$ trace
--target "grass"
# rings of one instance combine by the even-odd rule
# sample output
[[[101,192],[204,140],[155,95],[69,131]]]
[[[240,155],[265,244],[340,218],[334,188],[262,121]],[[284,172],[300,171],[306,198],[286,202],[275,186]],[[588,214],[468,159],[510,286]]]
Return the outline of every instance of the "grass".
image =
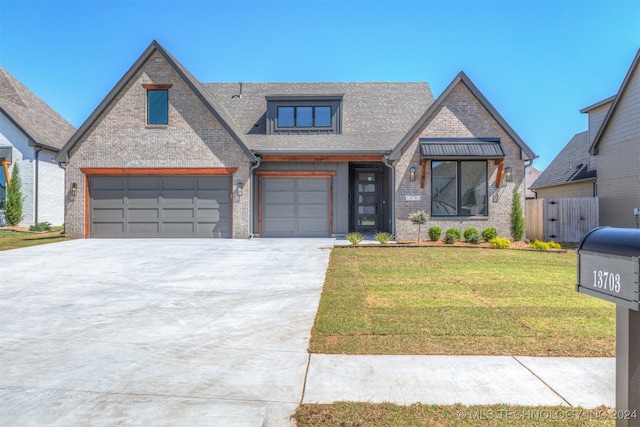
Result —
[[[62,236],[60,230],[44,233],[0,230],[0,251],[26,247],[69,240],[68,238]]]
[[[502,426],[506,427],[553,426],[580,427],[595,426],[601,427],[614,426],[614,415],[611,409],[606,407],[587,409],[568,407],[511,407],[503,405],[479,406],[465,406],[461,405],[439,406],[416,404],[409,406],[400,406],[388,403],[381,404],[341,402],[328,405],[304,405],[298,408],[295,415],[298,427],[325,426],[347,427],[388,426],[402,427],[419,426],[455,427],[460,426]]]
[[[575,292],[576,256],[574,252],[560,253],[460,248],[377,248],[337,248],[333,250],[310,345],[310,352],[336,354],[407,354],[611,357],[615,355],[615,305]]]

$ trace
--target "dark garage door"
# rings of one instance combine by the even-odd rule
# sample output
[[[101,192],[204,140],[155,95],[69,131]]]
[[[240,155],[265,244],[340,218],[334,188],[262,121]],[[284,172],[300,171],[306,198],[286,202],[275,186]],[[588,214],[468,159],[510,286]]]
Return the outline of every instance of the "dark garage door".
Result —
[[[90,237],[231,237],[231,205],[230,200],[231,176],[92,176],[90,180]]]
[[[330,233],[330,178],[264,178],[262,182],[262,237],[328,237]]]

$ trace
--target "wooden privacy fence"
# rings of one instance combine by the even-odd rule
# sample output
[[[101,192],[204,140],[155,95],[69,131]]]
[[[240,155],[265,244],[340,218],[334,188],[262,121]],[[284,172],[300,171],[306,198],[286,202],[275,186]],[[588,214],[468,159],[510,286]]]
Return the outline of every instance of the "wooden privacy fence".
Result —
[[[531,199],[525,201],[526,227],[526,237],[530,240],[540,240],[549,241],[553,240],[560,243],[580,242],[586,233],[599,225],[599,202],[597,197],[589,197],[585,198],[561,198]]]

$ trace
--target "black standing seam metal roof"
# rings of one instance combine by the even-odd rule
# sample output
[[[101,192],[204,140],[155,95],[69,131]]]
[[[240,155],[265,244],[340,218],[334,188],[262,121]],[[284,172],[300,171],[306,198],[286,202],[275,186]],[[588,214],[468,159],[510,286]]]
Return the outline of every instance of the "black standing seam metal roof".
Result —
[[[0,147],[0,160],[3,160],[11,162],[12,160],[12,147]]]
[[[422,157],[432,159],[436,158],[443,159],[468,159],[477,158],[492,159],[506,157],[499,141],[490,141],[475,139],[458,139],[460,140],[420,138],[420,143],[421,153]]]

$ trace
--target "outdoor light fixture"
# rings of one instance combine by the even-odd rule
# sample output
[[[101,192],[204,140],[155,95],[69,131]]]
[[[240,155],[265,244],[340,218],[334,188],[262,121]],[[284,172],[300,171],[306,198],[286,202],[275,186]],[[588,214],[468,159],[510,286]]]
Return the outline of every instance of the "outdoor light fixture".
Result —
[[[236,188],[235,192],[238,197],[242,196],[243,192],[243,183],[239,182],[237,183],[236,184]]]
[[[410,166],[410,181],[415,181],[416,175],[416,169],[413,165],[411,168]]]
[[[505,178],[507,182],[511,182],[513,181],[513,177],[512,168],[510,167],[506,167],[505,170]]]
[[[71,190],[70,188],[71,196],[74,197],[77,195],[77,183],[73,182],[71,185]]]

